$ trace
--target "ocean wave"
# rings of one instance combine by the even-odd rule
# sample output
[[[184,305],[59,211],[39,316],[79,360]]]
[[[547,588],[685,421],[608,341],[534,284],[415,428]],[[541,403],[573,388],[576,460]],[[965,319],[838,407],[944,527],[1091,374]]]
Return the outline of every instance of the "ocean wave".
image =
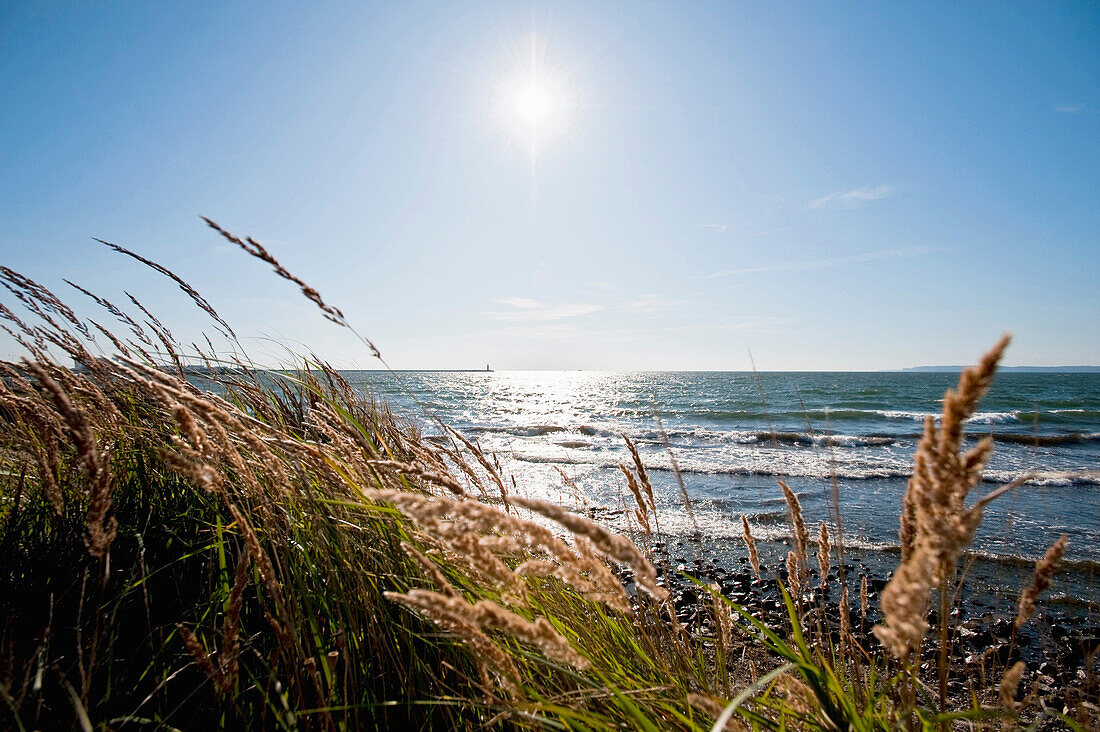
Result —
[[[576,425],[572,426],[549,424],[536,424],[532,425],[480,426],[471,427],[471,431],[486,433],[499,433],[525,437],[539,437],[562,432],[574,432],[587,436],[607,436],[615,434],[611,431],[587,425]]]
[[[779,444],[816,445],[850,447],[885,446],[893,444],[898,439],[893,436],[879,434],[866,435],[829,434],[802,432],[757,430],[713,430],[704,428],[674,429],[666,431],[663,436],[670,439],[693,439],[732,444],[762,444],[772,442]],[[659,440],[662,436],[659,432],[650,431],[640,435],[644,438]]]
[[[909,420],[922,422],[928,417],[938,418],[938,414],[930,412],[911,411],[899,410],[870,410],[868,414],[875,414],[890,419]]]
[[[544,424],[542,425],[520,425],[485,427],[478,428],[478,431],[505,433],[512,434],[518,436],[542,436],[559,432],[568,431],[568,427],[557,425]]]
[[[624,424],[621,432],[609,426],[540,424],[467,428],[470,432],[526,438],[558,437],[554,444],[577,449],[607,447],[620,442],[624,432],[638,445],[662,446],[667,442],[677,449],[727,445],[793,446],[807,446],[849,448],[880,448],[893,446],[903,441],[917,442],[921,435],[916,432],[845,434],[791,431],[747,430],[723,430],[704,427],[677,427],[664,430],[630,428]],[[1100,442],[1100,432],[1075,432],[1032,434],[1021,432],[990,432],[990,436],[998,443],[1027,446],[1058,446]],[[967,436],[972,440],[985,436],[980,431]],[[990,419],[1008,413],[989,413]]]
[[[1072,444],[1100,441],[1100,433],[1086,433],[1075,432],[1052,435],[1035,435],[1008,433],[992,434],[993,439],[997,442],[1016,444],[1042,446]]]
[[[839,459],[827,461],[808,454],[805,459],[766,459],[763,455],[726,456],[719,458],[696,457],[679,453],[677,457],[677,467],[680,473],[688,475],[729,476],[764,476],[820,479],[836,478],[847,481],[883,479],[907,479],[912,475],[911,461],[899,456],[870,461]],[[521,462],[538,464],[583,465],[615,469],[624,456],[616,451],[597,451],[566,449],[545,445],[554,449],[535,451],[513,449],[506,451],[507,457]],[[1100,470],[1040,470],[1032,473],[1026,484],[1042,486],[1100,485]],[[646,470],[658,473],[667,473],[674,470],[666,452],[643,455]],[[985,478],[988,483],[1006,483],[1019,478],[1025,470],[986,470]]]
[[[979,412],[966,419],[964,423],[973,424],[1002,424],[1017,421],[1021,413],[1019,410],[1008,412]]]
[[[878,478],[907,478],[912,472],[900,461],[897,466],[879,464],[831,466],[825,460],[801,461],[779,465],[754,464],[750,458],[733,462],[688,458],[677,456],[677,469],[683,474],[708,475],[798,477],[825,479],[835,476],[843,480],[862,480]],[[554,454],[527,452],[515,450],[509,452],[509,457],[522,462],[538,464],[587,465],[598,467],[615,468],[622,459],[622,455],[571,450],[567,453],[563,451]],[[644,463],[648,471],[666,473],[675,470],[667,457],[646,456]]]
[[[809,445],[843,447],[883,447],[893,445],[902,440],[918,440],[921,434],[912,432],[861,434],[831,434],[800,432],[756,430],[740,430],[724,431],[696,429],[692,430],[673,430],[666,433],[669,438],[692,438],[737,444],[762,444],[773,443],[789,445]],[[1001,432],[991,434],[994,441],[1009,444],[1038,445],[1052,445],[1075,444],[1100,441],[1100,433],[1070,432],[1037,435],[1020,433]],[[967,436],[977,440],[985,435],[978,433]],[[642,436],[653,438],[653,432]]]
[[[856,447],[872,447],[893,445],[897,440],[894,436],[874,435],[866,436],[860,435],[826,434],[816,434],[811,437],[814,444],[827,446]]]
[[[1046,486],[1096,485],[1100,485],[1100,470],[1067,470],[1063,471],[1051,470],[1033,471],[1026,484]],[[1019,477],[1021,471],[986,471],[985,478],[990,481],[1006,483]]]
[[[1021,414],[1020,410],[1002,412],[982,412],[976,413],[964,421],[969,424],[1002,424],[1017,421]],[[919,411],[893,410],[869,410],[869,412],[890,419],[915,421],[922,422],[928,417],[932,417],[937,421],[941,418],[938,413]]]
[[[860,435],[804,433],[800,432],[784,432],[758,431],[752,433],[753,442],[760,443],[774,442],[782,444],[796,444],[826,446],[857,447],[887,446],[896,443],[896,437],[881,435],[866,436]]]

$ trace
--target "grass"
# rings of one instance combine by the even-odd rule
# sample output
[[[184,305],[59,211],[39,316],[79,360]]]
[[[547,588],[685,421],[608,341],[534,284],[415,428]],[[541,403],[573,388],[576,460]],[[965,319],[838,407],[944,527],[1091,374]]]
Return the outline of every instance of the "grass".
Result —
[[[76,313],[42,286],[5,268],[0,275],[27,315],[0,309],[7,327],[28,352],[24,362],[2,364],[0,395],[0,725],[17,729],[324,729],[516,728],[604,730],[817,729],[853,730],[1064,725],[1096,730],[1094,659],[1080,685],[1037,697],[1007,663],[990,671],[989,686],[955,698],[939,692],[953,673],[950,624],[923,630],[937,581],[949,589],[956,555],[970,538],[954,534],[950,546],[927,517],[961,506],[983,457],[959,455],[957,433],[930,443],[916,473],[933,476],[913,489],[912,551],[887,592],[885,646],[853,633],[845,589],[839,610],[827,608],[809,578],[806,541],[798,541],[787,576],[763,578],[782,593],[787,620],[769,624],[700,582],[696,590],[705,625],[684,628],[667,593],[673,578],[656,570],[654,554],[582,517],[512,495],[497,463],[458,434],[444,446],[423,438],[414,424],[355,389],[319,358],[306,358],[277,373],[175,343],[168,328],[143,308],[142,324],[111,303],[82,290],[116,324],[120,334]],[[621,468],[646,534],[660,533],[651,487],[641,463]],[[222,234],[296,285],[330,319],[347,327],[344,315],[252,241]],[[229,338],[233,332],[200,295],[161,266],[138,257],[178,284]],[[184,359],[205,361],[218,392],[200,390],[186,379]],[[959,383],[965,402],[944,423],[961,422],[985,388]],[[110,340],[115,361],[94,357],[91,334]],[[938,668],[921,669],[928,639],[939,639]],[[833,530],[831,561],[843,566],[843,541]],[[796,498],[790,497],[795,537],[805,533]],[[967,377],[991,379],[995,356]],[[83,365],[77,372],[59,365],[53,354],[63,354]],[[646,535],[639,545],[658,546],[660,536]]]

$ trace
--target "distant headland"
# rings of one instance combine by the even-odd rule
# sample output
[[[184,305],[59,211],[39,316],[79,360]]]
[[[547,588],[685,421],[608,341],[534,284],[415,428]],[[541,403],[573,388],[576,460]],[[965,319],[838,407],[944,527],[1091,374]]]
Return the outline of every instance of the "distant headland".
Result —
[[[1035,373],[1100,373],[1100,366],[1001,366],[998,370],[1002,372]],[[899,369],[903,372],[939,372],[956,373],[962,370],[964,366],[920,366]]]

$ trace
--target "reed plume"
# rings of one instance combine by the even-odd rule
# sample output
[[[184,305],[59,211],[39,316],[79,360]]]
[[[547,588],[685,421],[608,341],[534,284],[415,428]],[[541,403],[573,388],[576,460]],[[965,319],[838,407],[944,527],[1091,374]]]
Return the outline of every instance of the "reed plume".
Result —
[[[692,693],[687,696],[689,703],[717,720],[726,719],[725,723],[720,726],[716,724],[712,729],[716,732],[723,730],[730,732],[748,732],[751,728],[746,725],[737,717],[726,712],[729,702],[709,695]]]
[[[787,578],[790,591],[796,601],[801,602],[802,592],[802,584],[800,563],[796,551],[793,550],[788,552],[785,564],[787,572]]]
[[[391,469],[399,473],[420,478],[425,481],[445,488],[455,495],[462,496],[466,495],[465,490],[453,477],[427,470],[421,466],[392,460],[365,460],[366,465]]]
[[[639,483],[630,469],[621,462],[618,467],[625,477],[630,491],[635,500],[636,506],[634,514],[642,527],[647,537],[652,534],[652,529],[649,517],[650,507],[643,496]]]
[[[828,575],[830,568],[830,540],[826,524],[823,520],[820,525],[818,544],[817,556],[820,575],[820,587],[823,592],[827,583]]]
[[[407,542],[402,542],[402,546],[406,553],[425,571],[436,586],[444,595],[451,597],[457,597],[458,593],[436,564],[413,546]]]
[[[741,518],[743,533],[743,537],[748,551],[750,563],[754,571],[758,578],[762,577],[761,569],[755,540],[751,532],[746,516],[742,514]]]
[[[629,602],[622,586],[594,553],[598,546],[585,534],[575,531],[576,547],[571,547],[545,527],[472,500],[457,500],[442,496],[431,496],[400,490],[369,490],[360,492],[365,498],[392,503],[417,524],[426,535],[450,549],[456,559],[468,565],[482,576],[507,589],[519,589],[519,578],[526,575],[555,576],[571,585],[585,597],[622,612],[629,612]],[[516,553],[525,551],[534,552],[512,570],[493,553],[501,549]],[[548,559],[538,558],[544,552]]]
[[[860,584],[860,605],[861,619],[866,621],[869,599],[867,576],[862,574]]]
[[[42,491],[57,517],[65,514],[65,499],[57,479],[60,463],[57,435],[62,429],[60,422],[51,410],[43,410],[33,399],[14,393],[0,378],[0,409],[8,410],[17,420],[21,421],[28,436],[33,435],[34,439],[28,439],[28,446],[35,460]],[[12,386],[24,394],[33,393],[33,388],[19,372],[5,364],[0,364],[0,372],[11,381]]]
[[[899,566],[891,580],[884,589],[881,596],[881,605],[886,623],[874,627],[872,631],[895,658],[904,660],[918,647],[928,629],[928,624],[925,619],[928,610],[929,594],[937,567],[937,558],[935,552],[927,546],[919,546],[908,561]]]
[[[36,362],[25,361],[26,365],[49,395],[55,407],[64,420],[72,437],[78,452],[78,458],[89,477],[88,490],[88,506],[86,514],[86,542],[90,554],[101,560],[106,554],[117,533],[118,521],[112,516],[108,516],[112,504],[110,492],[111,472],[101,457],[93,430],[83,410],[73,403],[68,394],[50,375],[45,367]]]
[[[360,335],[349,323],[340,309],[325,302],[318,291],[296,276],[288,270],[258,242],[251,237],[242,239],[232,234],[204,215],[203,220],[226,240],[236,245],[250,255],[270,265],[276,275],[297,285],[302,294],[319,308],[325,318],[351,331],[368,347],[375,358],[382,359],[381,353],[371,340]]]
[[[849,592],[847,584],[841,582],[841,595],[838,607],[839,617],[839,625],[840,641],[842,653],[853,639],[853,635],[851,627],[851,613],[849,601]]]
[[[512,503],[531,510],[555,521],[578,536],[583,536],[591,541],[595,549],[605,556],[631,568],[635,581],[639,587],[655,598],[661,601],[667,599],[668,594],[666,590],[657,584],[655,568],[636,545],[623,536],[613,533],[593,522],[569,512],[557,505],[539,500],[516,497],[511,497]]]
[[[999,490],[968,507],[965,502],[969,492],[981,479],[982,470],[991,453],[992,442],[988,437],[966,452],[960,452],[963,439],[963,426],[991,385],[996,366],[1009,341],[1006,334],[972,367],[963,370],[956,388],[946,391],[943,402],[943,413],[938,428],[931,417],[927,418],[914,458],[913,475],[908,484],[901,513],[899,536],[904,560],[881,596],[885,622],[872,630],[897,659],[905,659],[916,648],[928,627],[924,619],[931,588],[939,585],[941,602],[940,625],[940,661],[941,707],[946,699],[946,635],[947,583],[954,574],[959,554],[970,543],[982,517],[984,506]]]
[[[214,664],[211,660],[211,654],[204,647],[194,631],[181,624],[177,624],[177,628],[185,647],[196,664],[212,683],[214,687],[219,693],[223,693],[225,686],[222,672]]]
[[[221,317],[209,302],[189,284],[180,277],[165,267],[126,248],[100,239],[95,240],[117,252],[130,257],[174,281],[181,290],[204,312],[220,326],[224,329],[229,336],[235,339],[235,334],[231,327]]]
[[[591,664],[588,660],[576,653],[568,642],[545,618],[539,617],[529,621],[515,613],[491,601],[483,600],[471,603],[456,597],[427,590],[414,589],[404,593],[385,592],[385,596],[390,600],[439,615],[462,619],[467,623],[483,629],[499,630],[516,639],[530,644],[538,648],[549,658],[579,670],[587,669]]]
[[[278,580],[273,563],[267,553],[263,548],[258,536],[243,512],[234,503],[228,503],[227,507],[237,526],[243,535],[248,552],[256,566],[262,583],[275,604],[279,620],[285,625],[290,617],[282,588]]]
[[[225,621],[223,625],[221,647],[218,659],[218,663],[221,673],[220,681],[222,694],[230,694],[237,681],[239,665],[241,617],[244,593],[248,579],[248,574],[251,558],[249,552],[242,552],[235,569],[233,585],[226,603]]]
[[[806,720],[817,720],[819,705],[813,690],[802,681],[789,673],[783,673],[777,678],[776,687],[782,694],[786,701],[786,708],[795,715]]]
[[[645,493],[651,508],[655,510],[653,489],[645,466],[635,445],[626,434],[621,434],[624,440],[635,464],[640,484]]]
[[[486,456],[480,446],[471,441],[452,428],[448,428],[448,431],[464,445],[471,453],[497,486],[501,500],[506,509],[508,508],[508,498],[503,479],[497,466],[493,465]]]
[[[1025,662],[1018,661],[1005,671],[998,689],[998,701],[1001,707],[1011,713],[1015,713],[1017,706],[1016,698],[1019,685],[1025,669]],[[1005,729],[1011,728],[1010,722],[1006,720]]]
[[[807,575],[807,554],[809,542],[809,533],[806,526],[800,502],[797,496],[789,487],[785,481],[781,480],[777,482],[782,490],[788,508],[789,518],[792,528],[793,561],[796,568],[800,586]],[[792,562],[789,557],[788,566]]]
[[[1036,564],[1031,585],[1022,590],[1019,600],[1017,614],[1014,620],[1014,627],[1018,629],[1030,619],[1036,611],[1038,598],[1041,593],[1050,587],[1053,575],[1057,570],[1066,548],[1068,536],[1063,534],[1048,548],[1043,557]]]
[[[716,628],[716,636],[719,652],[724,657],[731,647],[733,619],[729,607],[723,599],[719,585],[713,583],[708,586],[711,594],[712,607]]]
[[[512,659],[481,630],[462,607],[457,605],[458,601],[441,594],[420,590],[413,590],[406,593],[385,592],[383,596],[392,601],[417,611],[442,628],[457,635],[469,645],[474,661],[478,668],[485,691],[489,692],[489,671],[493,672],[504,690],[510,697],[521,697],[522,693],[516,682],[520,675]]]

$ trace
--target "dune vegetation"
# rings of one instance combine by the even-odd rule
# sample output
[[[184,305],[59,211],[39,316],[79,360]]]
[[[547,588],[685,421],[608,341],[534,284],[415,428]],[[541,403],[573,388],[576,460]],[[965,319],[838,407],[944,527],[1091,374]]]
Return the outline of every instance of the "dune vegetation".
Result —
[[[0,697],[0,727],[20,729],[412,729],[429,728],[862,730],[1042,727],[1098,728],[1096,658],[1089,656],[1071,681],[1051,689],[1011,653],[960,663],[952,605],[960,564],[987,503],[1010,486],[974,496],[993,445],[986,439],[965,450],[962,426],[988,388],[1008,339],[1002,340],[946,394],[942,418],[926,422],[900,518],[901,564],[875,601],[881,621],[870,634],[853,630],[869,617],[867,580],[847,573],[840,521],[807,527],[796,495],[780,483],[789,508],[791,550],[783,572],[760,567],[748,520],[743,529],[758,588],[772,588],[784,603],[780,623],[667,566],[650,478],[640,458],[622,468],[625,489],[634,502],[636,537],[617,535],[588,516],[531,498],[473,441],[438,424],[443,439],[427,439],[412,420],[354,388],[321,358],[309,356],[276,371],[255,368],[236,346],[231,356],[177,343],[168,325],[133,299],[126,309],[74,284],[83,315],[31,279],[3,267],[0,278],[22,309],[0,308],[5,327],[27,352],[23,361],[0,364]],[[1051,535],[1051,547],[1013,609],[1015,629],[1031,622],[1066,543]],[[351,328],[343,313],[283,267],[257,241],[221,234],[292,282],[333,322]],[[174,281],[234,343],[234,332],[198,292],[156,263],[118,247]],[[672,591],[692,587],[693,622],[683,623]]]

